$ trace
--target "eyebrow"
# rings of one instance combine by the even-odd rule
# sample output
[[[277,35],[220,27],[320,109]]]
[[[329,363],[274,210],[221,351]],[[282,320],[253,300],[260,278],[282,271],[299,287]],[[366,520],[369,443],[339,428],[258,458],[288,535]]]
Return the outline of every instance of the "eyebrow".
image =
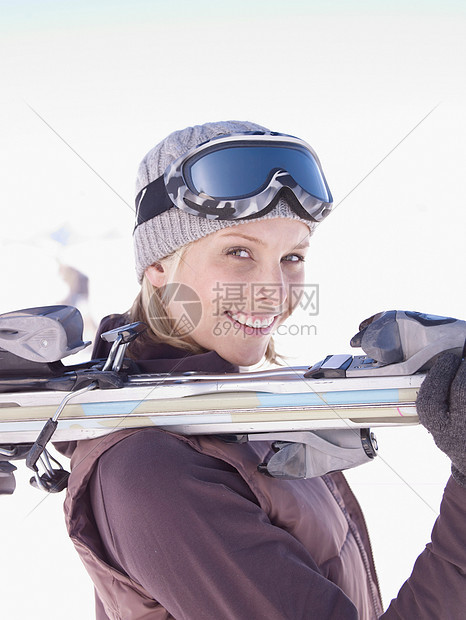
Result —
[[[260,245],[264,246],[266,245],[263,240],[257,237],[247,235],[243,233],[233,232],[228,232],[221,236],[224,237],[239,237],[255,242]],[[295,245],[293,249],[300,249],[310,247],[305,237],[299,244]]]

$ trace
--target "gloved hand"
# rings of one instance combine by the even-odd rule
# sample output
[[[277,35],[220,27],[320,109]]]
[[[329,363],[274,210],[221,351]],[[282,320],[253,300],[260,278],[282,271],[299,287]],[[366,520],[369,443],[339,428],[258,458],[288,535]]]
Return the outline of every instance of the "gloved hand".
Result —
[[[420,388],[417,400],[416,406],[420,421],[423,425],[432,435],[436,444],[452,461],[452,475],[459,484],[466,489],[466,360],[461,361],[460,358],[450,353],[443,353],[438,358],[428,373]]]

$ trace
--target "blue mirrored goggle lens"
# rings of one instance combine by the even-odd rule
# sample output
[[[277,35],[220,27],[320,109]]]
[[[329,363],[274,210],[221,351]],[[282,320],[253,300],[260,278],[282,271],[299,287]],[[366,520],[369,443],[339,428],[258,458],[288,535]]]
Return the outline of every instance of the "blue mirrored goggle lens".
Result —
[[[202,192],[214,198],[221,199],[239,199],[254,195],[265,189],[273,174],[278,170],[285,170],[306,191],[313,196],[324,202],[331,202],[331,197],[319,168],[309,151],[288,146],[276,146],[251,145],[247,146],[230,146],[226,148],[211,151],[189,164],[189,177],[188,182],[197,193]]]

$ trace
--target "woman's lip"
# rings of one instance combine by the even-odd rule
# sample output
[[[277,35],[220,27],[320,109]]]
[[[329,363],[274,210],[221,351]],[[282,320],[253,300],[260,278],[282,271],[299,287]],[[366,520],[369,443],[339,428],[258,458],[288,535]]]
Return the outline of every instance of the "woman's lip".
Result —
[[[268,335],[272,330],[278,320],[279,316],[275,316],[272,322],[269,326],[265,327],[260,327],[256,328],[248,325],[243,324],[237,321],[230,315],[228,311],[225,311],[225,315],[247,335],[255,336]]]

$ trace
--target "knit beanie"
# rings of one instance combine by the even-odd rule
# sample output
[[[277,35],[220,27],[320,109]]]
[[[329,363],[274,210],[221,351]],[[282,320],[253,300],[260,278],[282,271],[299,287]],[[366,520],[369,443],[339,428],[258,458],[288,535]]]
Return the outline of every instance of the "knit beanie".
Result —
[[[186,213],[178,208],[174,207],[137,226],[133,234],[137,278],[141,282],[146,268],[179,249],[185,245],[226,227],[237,226],[252,220],[213,220]],[[136,184],[136,195],[147,185],[161,176],[170,164],[189,150],[217,136],[259,131],[270,134],[271,131],[255,123],[238,121],[225,121],[198,125],[174,132],[149,151],[140,163]],[[276,218],[286,218],[298,220],[306,224],[312,233],[316,223],[302,218],[292,210],[283,197],[271,211],[253,221]]]

